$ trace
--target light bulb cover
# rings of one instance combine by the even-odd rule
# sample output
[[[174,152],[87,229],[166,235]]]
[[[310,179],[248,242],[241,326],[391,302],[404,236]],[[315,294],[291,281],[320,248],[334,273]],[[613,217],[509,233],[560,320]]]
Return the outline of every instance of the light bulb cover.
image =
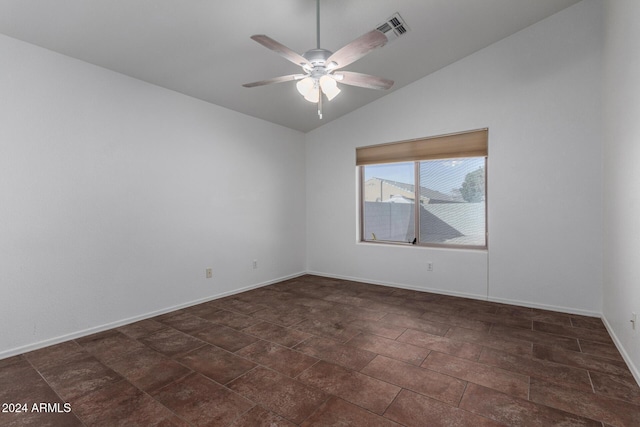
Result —
[[[336,97],[341,91],[338,87],[336,80],[332,77],[327,75],[323,75],[319,81],[320,86],[323,92],[327,97],[328,100],[330,101]]]
[[[307,96],[308,92],[314,89],[315,83],[313,79],[309,77],[306,77],[296,83],[296,87],[298,91],[302,96]]]
[[[319,102],[320,92],[318,88],[312,88],[312,89],[308,91],[306,95],[304,96],[305,100],[306,100],[313,103],[317,103]]]

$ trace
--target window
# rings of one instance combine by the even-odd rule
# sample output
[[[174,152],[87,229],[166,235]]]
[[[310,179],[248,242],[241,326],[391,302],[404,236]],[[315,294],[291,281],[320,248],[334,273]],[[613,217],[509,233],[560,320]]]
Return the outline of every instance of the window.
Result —
[[[358,148],[356,155],[361,181],[361,241],[374,242],[409,243],[427,246],[478,248],[487,248],[486,212],[487,200],[486,184],[487,142],[488,130],[482,130],[382,145]]]

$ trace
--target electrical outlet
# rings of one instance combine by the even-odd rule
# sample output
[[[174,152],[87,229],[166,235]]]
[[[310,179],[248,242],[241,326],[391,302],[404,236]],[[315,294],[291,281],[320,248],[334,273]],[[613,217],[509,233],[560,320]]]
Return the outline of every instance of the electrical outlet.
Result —
[[[431,272],[432,270],[433,272],[433,263],[431,262],[430,261],[427,265],[427,271]]]
[[[253,269],[257,269],[258,267],[258,262],[255,258],[253,261]]]
[[[207,279],[212,278],[212,268],[207,268],[206,271],[206,277]]]

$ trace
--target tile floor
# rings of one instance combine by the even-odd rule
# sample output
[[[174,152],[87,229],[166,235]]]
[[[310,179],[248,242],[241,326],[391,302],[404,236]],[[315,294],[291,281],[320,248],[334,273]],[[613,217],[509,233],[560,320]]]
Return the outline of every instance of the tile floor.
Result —
[[[599,319],[305,275],[295,279],[199,305],[0,361],[0,404],[28,404],[26,413],[0,413],[0,425],[15,426],[344,426],[640,426],[640,390]],[[49,403],[38,413],[32,404]]]

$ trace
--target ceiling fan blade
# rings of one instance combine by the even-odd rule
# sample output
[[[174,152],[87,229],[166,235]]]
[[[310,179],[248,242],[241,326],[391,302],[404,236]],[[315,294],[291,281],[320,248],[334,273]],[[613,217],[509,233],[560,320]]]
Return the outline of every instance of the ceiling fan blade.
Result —
[[[334,76],[339,83],[371,89],[386,90],[392,87],[394,83],[394,81],[384,78],[369,75],[355,72],[343,71],[335,73]]]
[[[300,66],[305,66],[312,67],[311,63],[305,58],[301,55],[293,51],[287,47],[265,35],[252,35],[251,38],[265,47],[277,53],[286,59]]]
[[[387,43],[387,37],[380,30],[373,30],[356,39],[334,53],[327,59],[326,64],[328,64],[327,68],[332,70],[342,68],[356,61],[367,54],[374,49],[383,46]],[[336,65],[332,66],[331,62],[335,63]]]
[[[242,86],[248,88],[266,85],[276,83],[299,80],[307,76],[308,75],[302,74],[292,74],[294,75],[289,75],[277,77],[260,81],[244,84]]]

